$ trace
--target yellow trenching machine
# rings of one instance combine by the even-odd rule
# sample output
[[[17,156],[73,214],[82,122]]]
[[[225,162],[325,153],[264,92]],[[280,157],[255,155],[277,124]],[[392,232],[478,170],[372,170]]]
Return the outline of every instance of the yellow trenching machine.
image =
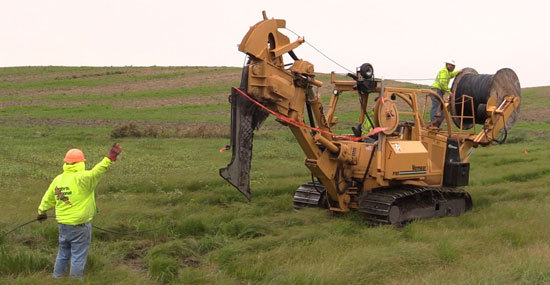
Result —
[[[469,157],[474,147],[490,145],[515,123],[519,111],[520,97],[519,80],[511,69],[502,69],[494,75],[479,74],[471,68],[466,69],[453,81],[453,92],[448,103],[440,99],[443,106],[441,119],[446,122],[443,129],[425,122],[419,107],[419,97],[437,94],[429,89],[412,89],[385,87],[384,82],[375,78],[371,64],[363,64],[355,74],[348,74],[353,80],[337,80],[332,76],[333,92],[328,112],[324,112],[319,95],[312,88],[322,86],[322,82],[316,80],[312,64],[297,57],[293,50],[305,42],[301,37],[293,42],[278,30],[286,27],[282,19],[268,19],[264,11],[262,21],[251,27],[239,46],[239,51],[248,54],[248,61],[242,72],[241,86],[231,90],[231,139],[232,159],[227,167],[220,169],[220,175],[250,199],[249,178],[254,130],[258,129],[270,113],[276,115],[279,121],[290,129],[306,156],[305,164],[316,179],[297,188],[294,198],[295,208],[310,206],[327,208],[335,212],[360,211],[369,222],[380,224],[399,224],[413,220],[450,215],[458,215],[472,208],[470,194],[456,187],[468,185],[469,176]],[[359,94],[360,124],[368,115],[368,100],[371,93],[377,96],[373,107],[375,131],[367,135],[339,136],[331,133],[331,129],[338,121],[334,114],[338,100],[344,91]],[[288,54],[295,61],[289,65],[283,62],[283,54]],[[475,124],[483,124],[482,129],[476,133]],[[305,109],[309,120],[307,126],[304,119]]]

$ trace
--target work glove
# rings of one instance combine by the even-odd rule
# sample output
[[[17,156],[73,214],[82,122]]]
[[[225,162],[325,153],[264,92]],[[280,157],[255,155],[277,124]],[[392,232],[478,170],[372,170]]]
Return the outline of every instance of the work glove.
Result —
[[[109,154],[105,155],[113,162],[117,160],[117,156],[122,152],[122,148],[121,147],[118,143],[114,143],[111,148]]]
[[[44,214],[40,214],[37,216],[37,220],[40,222],[42,222],[47,219],[47,213],[42,213]]]

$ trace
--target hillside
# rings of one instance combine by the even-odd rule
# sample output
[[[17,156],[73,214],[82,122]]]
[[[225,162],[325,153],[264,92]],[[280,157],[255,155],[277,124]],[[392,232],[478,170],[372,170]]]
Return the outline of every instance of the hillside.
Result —
[[[0,233],[34,218],[43,193],[53,178],[62,171],[62,158],[68,149],[78,147],[85,151],[88,169],[100,161],[115,140],[125,149],[120,158],[96,188],[96,199],[100,212],[94,220],[94,225],[123,232],[162,228],[158,231],[122,236],[95,230],[84,281],[94,284],[115,283],[149,284],[153,282],[238,284],[247,283],[303,284],[472,283],[549,283],[550,221],[550,87],[523,88],[520,118],[504,145],[477,149],[472,156],[469,191],[474,201],[473,210],[459,217],[416,222],[399,229],[388,226],[369,227],[355,214],[332,216],[323,210],[311,209],[295,212],[292,206],[292,195],[297,186],[312,179],[303,163],[304,155],[288,130],[270,118],[255,137],[251,179],[253,201],[248,203],[242,195],[219,177],[218,170],[230,161],[230,152],[220,153],[219,149],[229,143],[229,89],[239,84],[241,69],[225,67],[19,67],[0,69],[0,210]],[[57,251],[57,223],[50,219],[42,223],[34,223],[0,239],[0,283],[58,284],[50,275]],[[340,132],[348,132],[357,116],[357,96],[348,94],[339,101]],[[329,99],[328,75],[318,75],[326,84],[321,91],[325,104]],[[411,84],[392,82],[398,87]]]

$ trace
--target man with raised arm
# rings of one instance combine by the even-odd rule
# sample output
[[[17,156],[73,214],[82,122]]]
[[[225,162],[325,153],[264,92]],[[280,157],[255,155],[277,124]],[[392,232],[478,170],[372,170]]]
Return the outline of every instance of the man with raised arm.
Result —
[[[109,153],[97,164],[90,170],[85,170],[85,158],[83,152],[79,149],[70,149],[64,158],[63,173],[57,176],[50,185],[43,197],[38,209],[38,221],[47,220],[47,211],[54,207],[59,230],[59,249],[54,267],[53,277],[58,278],[66,275],[68,265],[70,260],[70,277],[82,278],[91,242],[91,221],[97,211],[95,201],[95,188],[110,165],[116,160],[122,149],[116,142],[111,148]]]

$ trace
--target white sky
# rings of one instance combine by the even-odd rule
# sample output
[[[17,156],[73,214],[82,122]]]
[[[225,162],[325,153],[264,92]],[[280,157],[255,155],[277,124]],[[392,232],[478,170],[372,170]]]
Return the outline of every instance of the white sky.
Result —
[[[306,40],[352,71],[364,62],[373,63],[376,77],[393,78],[433,78],[442,66],[444,58],[453,57],[457,62],[457,69],[467,66],[475,68],[481,73],[495,73],[499,68],[510,67],[517,72],[523,87],[550,85],[550,75],[547,70],[550,65],[550,1],[517,0],[405,1],[394,0],[378,1],[258,1],[122,1],[110,0],[78,1],[74,0],[52,1],[0,0],[0,66],[56,65],[77,66],[242,66],[244,55],[237,51],[237,45],[252,25],[261,20],[261,11],[266,9],[268,16],[287,20],[287,27],[304,36]],[[310,47],[304,44],[296,50],[297,56],[313,63],[319,72],[346,72],[320,55]],[[289,32],[284,32],[293,41],[297,37]]]

